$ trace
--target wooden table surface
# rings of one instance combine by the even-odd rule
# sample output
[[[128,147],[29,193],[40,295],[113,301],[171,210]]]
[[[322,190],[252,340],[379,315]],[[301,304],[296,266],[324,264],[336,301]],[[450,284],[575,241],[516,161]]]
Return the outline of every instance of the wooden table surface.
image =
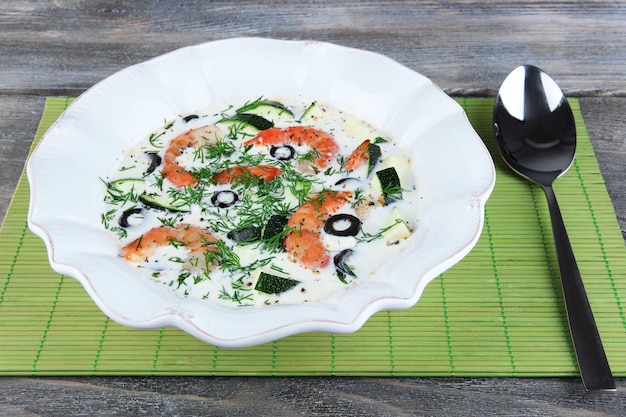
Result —
[[[253,36],[283,39],[315,39],[382,53],[427,76],[452,96],[494,96],[505,75],[519,64],[534,63],[550,73],[570,97],[579,97],[585,121],[624,236],[626,231],[626,1],[448,1],[444,2],[374,1],[196,1],[64,0],[50,1],[0,0],[0,218],[3,218],[21,172],[47,96],[77,95],[102,79],[123,68],[183,46],[232,37]],[[585,394],[578,378],[308,378],[90,377],[36,378],[0,377],[0,416],[148,415],[295,416],[416,416],[421,415],[626,416],[626,378],[618,379],[617,393]]]

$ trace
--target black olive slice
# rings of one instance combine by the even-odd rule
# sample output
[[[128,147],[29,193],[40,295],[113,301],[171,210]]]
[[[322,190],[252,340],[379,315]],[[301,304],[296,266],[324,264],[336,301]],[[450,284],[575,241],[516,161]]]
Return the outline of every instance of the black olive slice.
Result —
[[[337,236],[356,236],[360,230],[361,222],[357,217],[349,214],[338,214],[332,216],[327,219],[324,225],[324,231],[329,234]]]
[[[186,123],[194,119],[200,118],[198,117],[200,116],[193,114],[183,117],[183,119]]]
[[[150,164],[146,171],[144,175],[147,175],[155,171],[156,168],[161,164],[162,160],[162,159],[157,153],[153,152],[146,152],[146,156],[150,159]]]
[[[135,225],[140,224],[143,220],[142,208],[136,207],[127,210],[123,212],[118,221],[118,223],[121,227],[126,228]]]
[[[270,154],[274,159],[285,161],[289,160],[294,159],[296,154],[295,150],[292,146],[288,145],[280,145],[276,146],[272,146],[270,150]]]
[[[342,282],[346,283],[345,278],[347,276],[357,277],[352,270],[346,263],[346,259],[354,252],[350,249],[345,249],[337,254],[333,258],[337,275]]]
[[[293,112],[287,107],[283,104],[279,102],[270,100],[267,100],[262,103],[279,109],[293,116]]]
[[[351,177],[347,177],[339,180],[334,184],[336,185],[340,185],[351,182],[362,182],[357,178]]]
[[[226,208],[230,207],[236,203],[239,198],[238,194],[233,191],[229,190],[225,190],[221,191],[218,191],[213,194],[211,198],[211,201],[213,205],[219,208]]]

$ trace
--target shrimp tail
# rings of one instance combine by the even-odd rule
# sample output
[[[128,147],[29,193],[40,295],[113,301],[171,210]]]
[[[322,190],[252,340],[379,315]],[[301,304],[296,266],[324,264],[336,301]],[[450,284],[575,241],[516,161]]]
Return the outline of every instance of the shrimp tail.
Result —
[[[370,157],[368,150],[370,143],[369,139],[362,142],[350,155],[347,159],[345,163],[345,169],[348,171],[352,171],[358,168],[369,161]]]

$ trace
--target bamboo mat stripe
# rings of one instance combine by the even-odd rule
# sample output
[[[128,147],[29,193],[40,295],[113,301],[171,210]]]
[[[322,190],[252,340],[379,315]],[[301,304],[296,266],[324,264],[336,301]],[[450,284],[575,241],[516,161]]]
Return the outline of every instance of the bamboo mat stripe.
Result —
[[[417,305],[407,310],[378,312],[356,333],[344,335],[314,333],[298,335],[246,349],[224,349],[205,344],[176,329],[135,330],[118,325],[100,312],[77,281],[51,271],[43,242],[29,231],[26,220],[30,189],[24,174],[21,178],[0,231],[0,375],[310,375],[421,376],[576,376],[577,369],[565,318],[548,209],[541,189],[513,174],[498,157],[492,130],[491,111],[494,99],[457,99],[495,159],[498,182],[485,210],[485,225],[480,240],[468,256],[429,284]],[[572,100],[578,131],[579,144],[575,161],[569,172],[556,182],[556,193],[614,375],[626,377],[626,317],[622,300],[626,300],[626,248],[576,100]],[[70,103],[72,98],[48,98],[33,146]]]

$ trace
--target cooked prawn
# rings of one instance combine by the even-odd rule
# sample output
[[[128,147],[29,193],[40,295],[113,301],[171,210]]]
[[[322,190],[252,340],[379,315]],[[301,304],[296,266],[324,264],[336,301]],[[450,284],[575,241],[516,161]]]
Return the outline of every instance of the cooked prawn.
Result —
[[[300,206],[288,221],[287,226],[290,231],[286,235],[283,244],[287,252],[307,268],[315,269],[322,268],[330,262],[330,256],[327,252],[321,238],[321,232],[324,222],[336,211],[349,201],[352,196],[352,192],[326,190]]]
[[[281,175],[282,171],[277,167],[270,165],[258,165],[256,166],[236,166],[229,168],[214,175],[212,178],[217,184],[223,184],[254,178],[258,178],[267,181],[271,180]]]
[[[179,187],[194,185],[197,180],[193,175],[180,166],[177,162],[177,158],[188,148],[195,148],[205,144],[213,144],[222,137],[218,127],[211,125],[198,128],[192,129],[179,135],[171,141],[165,152],[163,167],[163,173],[166,178],[176,186]]]
[[[167,245],[175,245],[184,246],[190,250],[192,257],[208,251],[217,251],[217,247],[213,245],[218,239],[206,230],[196,226],[181,223],[174,227],[166,226],[161,226],[153,228],[140,237],[129,243],[122,248],[122,253],[127,261],[136,262],[140,262],[149,258],[157,248]]]
[[[347,159],[344,166],[347,171],[352,171],[358,168],[368,161],[370,157],[367,151],[370,144],[370,140],[369,139],[362,142],[350,155]]]
[[[268,145],[294,144],[299,146],[306,145],[312,149],[313,153],[313,161],[318,168],[326,168],[334,159],[338,152],[339,148],[334,138],[329,134],[321,130],[305,126],[293,126],[284,128],[272,128],[260,131],[255,137],[244,142],[244,146],[253,145],[257,146]]]

